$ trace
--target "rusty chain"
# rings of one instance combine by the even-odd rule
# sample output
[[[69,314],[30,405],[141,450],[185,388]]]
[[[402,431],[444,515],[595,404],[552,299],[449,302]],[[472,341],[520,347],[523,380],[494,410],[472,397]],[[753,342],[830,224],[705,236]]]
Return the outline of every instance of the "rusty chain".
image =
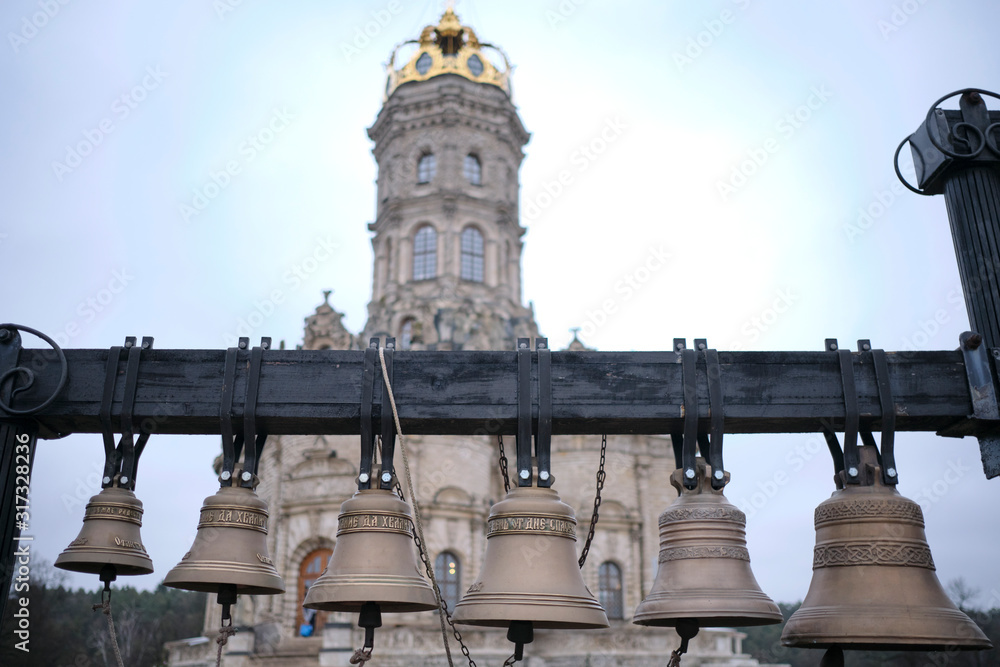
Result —
[[[510,492],[510,483],[507,458],[505,454],[502,435],[498,435],[499,453],[499,466],[504,485],[505,494]]]
[[[592,542],[594,538],[599,516],[599,509],[602,500],[601,495],[606,477],[605,469],[607,439],[607,435],[603,434],[602,439],[599,468],[596,475],[597,487],[592,515],[588,535],[580,557],[578,563],[580,568],[582,569],[586,561]]]

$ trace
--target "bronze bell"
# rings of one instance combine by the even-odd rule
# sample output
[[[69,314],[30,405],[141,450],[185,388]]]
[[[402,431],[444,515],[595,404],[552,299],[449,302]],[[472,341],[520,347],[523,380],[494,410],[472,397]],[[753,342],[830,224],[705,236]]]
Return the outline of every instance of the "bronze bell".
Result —
[[[774,602],[762,592],[751,570],[745,535],[746,515],[725,498],[721,489],[712,489],[710,467],[699,457],[694,465],[699,484],[692,490],[682,485],[682,469],[674,470],[670,482],[679,492],[679,496],[659,517],[660,550],[658,571],[650,593],[636,609],[632,622],[642,625],[674,627],[694,622],[697,626],[748,626],[780,623],[783,617]]]
[[[814,550],[813,575],[805,600],[786,625],[780,641],[791,647],[881,650],[979,650],[993,647],[977,625],[951,602],[938,581],[925,534],[921,507],[884,483],[875,446],[860,447],[860,484],[847,484],[843,471],[839,472],[838,489],[815,509],[816,546]]]
[[[205,500],[201,512],[196,537],[190,550],[166,576],[164,585],[180,589],[204,592],[218,592],[221,586],[234,586],[238,594],[261,595],[284,593],[285,587],[269,556],[266,544],[268,511],[266,502],[259,498],[253,489],[237,485],[241,476],[238,470],[219,491]]]
[[[105,566],[112,565],[116,574],[126,576],[153,573],[153,566],[140,537],[141,518],[143,513],[142,504],[130,490],[113,486],[104,489],[90,499],[85,509],[84,524],[78,536],[56,559],[54,565],[62,569],[83,573],[100,574]]]
[[[557,628],[581,629],[604,628],[609,626],[606,613],[585,585],[577,561],[576,546],[576,521],[572,508],[562,502],[554,489],[524,486],[512,488],[503,500],[493,505],[487,523],[487,544],[481,573],[455,608],[453,619],[456,623],[482,626],[507,627],[513,622],[532,623],[535,628]]]
[[[305,607],[318,610],[360,612],[364,603],[376,603],[382,612],[412,612],[436,609],[438,605],[433,589],[420,573],[413,541],[414,528],[409,505],[389,489],[361,489],[341,505],[335,546],[326,569],[310,587],[303,603]]]

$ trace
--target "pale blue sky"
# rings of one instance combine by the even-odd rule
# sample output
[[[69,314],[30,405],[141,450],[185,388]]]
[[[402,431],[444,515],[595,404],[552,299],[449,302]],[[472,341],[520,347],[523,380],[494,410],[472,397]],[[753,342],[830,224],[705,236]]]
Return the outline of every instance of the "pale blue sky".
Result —
[[[820,349],[828,336],[851,346],[862,337],[885,349],[952,349],[968,325],[943,201],[902,192],[892,171],[892,153],[940,95],[968,86],[1000,90],[1000,66],[995,37],[1000,5],[985,0],[821,3],[715,0],[704,2],[463,2],[456,9],[483,40],[503,47],[514,64],[514,99],[532,136],[521,172],[522,222],[525,226],[524,300],[533,302],[542,332],[564,347],[575,325],[599,349],[664,349],[674,336],[705,337],[718,349]],[[350,330],[361,330],[370,293],[371,251],[366,224],[374,217],[374,163],[366,133],[381,104],[386,60],[394,44],[417,36],[443,9],[439,2],[193,1],[147,4],[9,0],[0,9],[0,74],[8,92],[2,110],[0,254],[8,285],[0,299],[0,319],[33,326],[76,348],[110,348],[128,335],[154,335],[159,348],[224,348],[242,320],[262,321],[249,335],[301,343],[303,321],[330,288]],[[748,533],[755,572],[764,590],[777,600],[801,599],[810,579],[813,507],[831,492],[828,457],[811,436],[728,437],[729,498],[747,508],[776,477],[787,480],[751,515]],[[897,440],[902,493],[923,502],[940,578],[962,577],[985,591],[1000,590],[995,522],[971,508],[1000,505],[1000,482],[983,479],[976,442],[902,433]],[[209,464],[217,449],[212,439],[154,436],[142,463],[138,493],[148,510],[143,534],[157,572],[129,583],[151,587],[174,565],[190,544],[200,503],[215,487]],[[32,489],[33,529],[39,554],[51,561],[79,529],[83,499],[97,489],[88,478],[101,455],[99,436],[75,436],[39,446]],[[182,213],[198,193],[210,197],[197,216]],[[231,164],[236,172],[216,190],[211,177]],[[566,170],[570,183],[554,196],[553,182]]]

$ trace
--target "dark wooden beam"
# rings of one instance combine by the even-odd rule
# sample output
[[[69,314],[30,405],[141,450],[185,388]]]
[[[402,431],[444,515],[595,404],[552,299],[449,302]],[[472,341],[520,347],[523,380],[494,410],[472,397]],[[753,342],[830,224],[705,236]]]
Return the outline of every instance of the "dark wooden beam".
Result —
[[[664,434],[684,428],[680,354],[672,352],[552,352],[553,434]],[[516,430],[516,352],[443,352],[399,351],[394,354],[394,388],[404,432],[416,434],[513,434]],[[726,433],[816,432],[825,424],[842,425],[845,411],[840,369],[836,352],[719,352]],[[361,351],[268,350],[264,352],[257,408],[259,427],[270,434],[358,434],[363,356]],[[134,422],[159,434],[219,434],[224,350],[149,349],[141,352]],[[979,435],[993,425],[967,418],[973,411],[963,357],[959,351],[889,352],[887,357],[898,431],[950,431],[955,435]],[[40,424],[42,438],[59,433],[100,432],[99,414],[108,350],[65,350],[69,366],[69,382],[56,400],[33,416]],[[22,350],[19,365],[35,372],[34,386],[13,396],[13,408],[28,408],[48,398],[59,377],[58,361],[50,350]],[[852,354],[863,427],[879,429],[881,412],[871,353]],[[239,351],[233,412],[239,429],[247,382],[250,351]],[[709,408],[704,354],[699,352],[697,398],[701,427],[708,428]],[[124,386],[125,360],[121,360],[112,416],[120,415]],[[377,372],[375,417],[380,416],[381,376]]]

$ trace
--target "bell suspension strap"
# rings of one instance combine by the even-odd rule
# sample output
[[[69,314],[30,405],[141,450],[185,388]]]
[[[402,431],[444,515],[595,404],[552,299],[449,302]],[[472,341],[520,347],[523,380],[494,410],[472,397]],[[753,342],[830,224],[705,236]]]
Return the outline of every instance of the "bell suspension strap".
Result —
[[[412,480],[405,440],[401,427],[393,391],[386,368],[383,349],[378,350],[385,389],[388,396],[403,462],[404,471],[414,513],[415,532],[414,537],[421,558],[431,582],[440,611],[439,618],[444,646],[449,666],[454,667],[445,625],[446,620],[450,627],[471,667],[477,667],[462,639],[459,630],[455,627],[445,601],[442,597],[426,547],[416,488]]]

